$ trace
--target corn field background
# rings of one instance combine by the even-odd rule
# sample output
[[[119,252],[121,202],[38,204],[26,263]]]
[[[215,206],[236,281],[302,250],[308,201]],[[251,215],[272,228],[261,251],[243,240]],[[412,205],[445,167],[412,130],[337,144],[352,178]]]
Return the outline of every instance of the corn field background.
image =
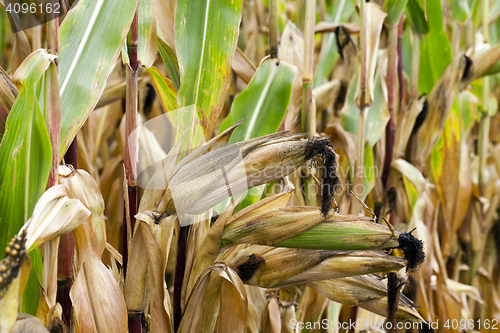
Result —
[[[22,1],[0,0],[0,259],[0,332],[183,332],[187,333],[370,332],[494,332],[500,330],[500,135],[500,0],[224,0],[136,0]],[[60,7],[59,17],[47,5]]]

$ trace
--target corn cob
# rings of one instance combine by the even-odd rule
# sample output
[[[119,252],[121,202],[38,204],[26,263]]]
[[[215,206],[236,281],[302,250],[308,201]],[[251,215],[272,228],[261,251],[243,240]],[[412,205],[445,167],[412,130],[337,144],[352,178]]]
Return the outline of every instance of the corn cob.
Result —
[[[0,332],[10,332],[16,320],[18,308],[20,303],[20,297],[22,294],[29,275],[31,263],[26,251],[26,231],[22,230],[18,235],[13,238],[6,248],[6,256],[0,263]]]
[[[377,276],[372,274],[320,281],[308,283],[308,286],[332,300],[350,306],[357,306],[382,316],[387,316],[387,310],[388,306],[387,297],[387,284]],[[401,295],[396,315],[396,321],[401,322],[411,321],[418,322],[426,322],[416,310],[412,301],[402,294]]]
[[[313,165],[317,163],[314,157],[319,157],[325,169],[322,174],[323,186],[323,206],[322,211],[325,216],[331,208],[334,189],[338,181],[335,171],[335,155],[331,143],[325,138],[319,138],[311,137],[307,134],[299,134],[291,135],[286,132],[276,133],[230,145],[226,145],[230,135],[238,124],[230,128],[191,153],[175,165],[177,155],[180,145],[175,146],[164,160],[151,179],[145,192],[139,211],[149,210],[160,215],[164,214],[171,215],[175,213],[199,214],[203,212],[229,197],[237,194],[247,189],[285,177],[293,172],[309,160],[313,159]]]
[[[355,215],[331,214],[325,221],[318,207],[279,207],[274,209],[262,210],[257,213],[249,213],[253,210],[248,209],[246,214],[235,215],[228,223],[225,228],[222,240],[222,245],[249,243],[253,244],[302,249],[331,250],[366,250],[400,248],[405,251],[405,256],[408,261],[408,269],[415,270],[423,261],[425,257],[422,242],[414,237],[409,233],[403,233],[392,231],[387,227],[373,222],[372,218]]]
[[[336,251],[293,249],[253,245],[240,251],[231,260],[229,265],[237,272],[244,283],[265,288],[274,287],[281,287],[315,281],[379,272],[397,271],[404,267],[405,259],[371,251]]]
[[[27,258],[27,254],[25,245],[26,241],[26,232],[22,231],[20,234],[12,238],[5,250],[6,255],[4,259],[0,263],[0,299],[4,296],[6,291],[13,279],[17,278],[24,260]]]

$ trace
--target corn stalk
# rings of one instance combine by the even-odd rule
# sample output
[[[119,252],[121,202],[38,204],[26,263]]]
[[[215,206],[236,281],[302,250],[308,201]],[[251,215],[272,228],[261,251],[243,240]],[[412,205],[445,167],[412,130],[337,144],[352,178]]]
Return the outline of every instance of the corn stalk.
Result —
[[[135,217],[137,210],[137,185],[135,181],[136,171],[136,154],[137,150],[136,141],[136,131],[134,131],[137,125],[138,99],[138,57],[137,53],[138,45],[138,26],[139,4],[138,4],[130,30],[128,45],[130,65],[126,65],[126,78],[127,82],[126,91],[126,109],[125,144],[124,167],[125,171],[127,198],[124,207],[123,227],[122,232],[123,259],[124,279],[127,273],[130,241],[129,233],[133,233],[135,226]],[[129,332],[134,333],[138,333],[142,331],[142,312],[133,311],[129,312],[128,319]]]

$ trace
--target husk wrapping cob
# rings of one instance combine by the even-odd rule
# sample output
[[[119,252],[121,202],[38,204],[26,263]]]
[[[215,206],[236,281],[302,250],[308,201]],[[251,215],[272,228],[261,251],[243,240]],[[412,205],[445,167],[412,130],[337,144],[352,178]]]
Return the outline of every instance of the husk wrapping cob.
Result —
[[[175,146],[162,162],[149,182],[140,206],[139,211],[149,210],[159,215],[186,214],[199,214],[228,198],[250,188],[280,179],[292,173],[309,160],[313,160],[313,165],[318,164],[314,157],[319,157],[325,170],[322,174],[323,201],[322,212],[325,217],[331,208],[335,186],[339,183],[335,171],[336,165],[333,147],[327,138],[313,137],[308,134],[292,134],[281,132],[229,145],[227,143],[232,132],[239,122],[192,152],[176,164],[180,145]]]

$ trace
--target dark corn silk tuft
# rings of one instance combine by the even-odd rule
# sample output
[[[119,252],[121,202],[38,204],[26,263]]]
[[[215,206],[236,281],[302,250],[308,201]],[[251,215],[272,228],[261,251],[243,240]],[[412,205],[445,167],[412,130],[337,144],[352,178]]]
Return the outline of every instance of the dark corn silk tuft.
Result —
[[[415,135],[421,127],[427,116],[428,110],[428,100],[426,97],[423,104],[421,112],[418,115],[415,121],[414,127],[413,127],[412,131],[412,135]]]
[[[387,214],[391,213],[391,212],[396,210],[397,198],[397,192],[395,188],[396,187],[391,187],[388,191],[388,197],[389,211]]]
[[[393,272],[387,274],[388,280],[387,288],[388,302],[388,310],[387,319],[385,323],[386,328],[387,332],[392,332],[391,328],[397,326],[396,319],[396,313],[398,310],[398,306],[400,299],[400,292],[401,288],[404,284],[403,280],[398,278],[397,274]]]
[[[305,156],[307,160],[312,159],[314,167],[317,167],[317,162],[316,157],[320,157],[322,164],[321,184],[322,186],[322,203],[321,212],[324,217],[326,217],[331,209],[333,204],[335,191],[339,183],[339,179],[336,173],[336,158],[334,148],[331,142],[326,138],[310,138],[305,149]]]
[[[257,269],[262,262],[265,262],[265,259],[260,256],[255,254],[251,254],[250,256],[246,258],[245,262],[237,266],[236,271],[238,275],[243,282],[245,282],[251,279]]]
[[[472,76],[472,68],[473,62],[470,58],[465,55],[464,54],[465,62],[465,66],[462,77],[462,81],[464,81],[468,79],[468,78]]]
[[[401,234],[399,237],[399,248],[404,251],[404,256],[408,263],[406,269],[407,272],[415,273],[418,269],[420,265],[424,262],[425,258],[424,248],[423,241],[418,239],[411,234],[413,230],[409,232]]]
[[[348,81],[344,79],[342,79],[340,83],[339,89],[338,89],[335,97],[334,104],[335,115],[338,116],[338,112],[343,108],[346,99],[348,87]]]
[[[144,99],[143,108],[143,112],[146,117],[150,117],[148,116],[150,115],[152,110],[153,104],[156,98],[156,93],[154,89],[154,87],[151,83],[147,83],[146,86],[146,95]]]
[[[348,31],[342,26],[339,26],[335,28],[335,38],[338,52],[342,59],[344,59],[344,55],[343,51],[344,49],[351,41],[350,35]]]

